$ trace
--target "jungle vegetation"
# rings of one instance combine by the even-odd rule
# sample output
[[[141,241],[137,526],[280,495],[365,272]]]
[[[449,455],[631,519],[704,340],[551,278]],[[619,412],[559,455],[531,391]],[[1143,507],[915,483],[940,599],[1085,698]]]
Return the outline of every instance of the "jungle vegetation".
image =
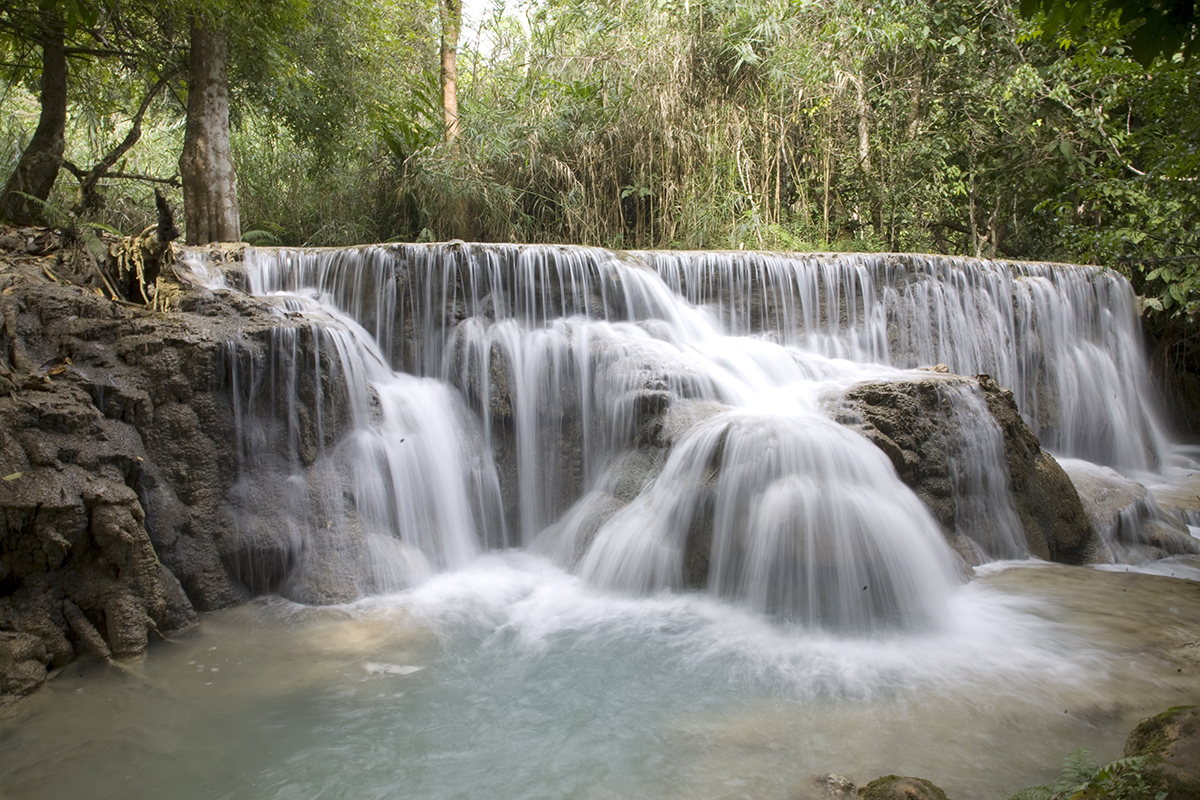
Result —
[[[745,0],[493,0],[477,21],[463,21],[460,0],[173,0],[157,4],[144,0],[4,0],[0,6],[0,169],[15,176],[49,108],[63,142],[50,142],[50,190],[9,192],[0,208],[7,219],[139,230],[153,219],[156,186],[178,207],[197,167],[184,153],[201,112],[190,111],[195,97],[211,95],[202,67],[223,61],[232,173],[218,191],[241,216],[196,239],[202,223],[186,217],[189,242],[237,237],[260,244],[323,245],[450,239],[574,243],[633,248],[917,251],[1108,265],[1129,275],[1153,316],[1183,341],[1197,338],[1189,319],[1200,309],[1200,63],[1191,56],[1196,32],[1193,3],[1131,0]]]

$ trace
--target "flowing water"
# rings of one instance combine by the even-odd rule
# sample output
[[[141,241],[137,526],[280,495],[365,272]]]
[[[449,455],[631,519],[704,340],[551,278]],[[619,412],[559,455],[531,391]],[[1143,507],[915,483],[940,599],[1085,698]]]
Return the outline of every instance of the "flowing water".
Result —
[[[1200,695],[1194,628],[1200,609],[1199,584],[1168,577],[1102,573],[1079,567],[1013,567],[957,589],[944,627],[919,635],[846,638],[777,623],[692,592],[633,599],[598,591],[536,557],[511,552],[485,556],[462,570],[440,574],[407,593],[336,607],[304,607],[272,599],[208,616],[195,634],[154,647],[145,662],[117,669],[91,663],[70,665],[0,731],[0,791],[6,797],[191,798],[612,798],[670,800],[814,798],[813,776],[833,770],[863,784],[890,772],[925,776],[959,800],[989,800],[1055,778],[1064,756],[1082,745],[1111,761],[1138,719]],[[1191,658],[1171,629],[1191,629]]]
[[[1193,467],[1156,418],[1129,285],[1105,270],[910,256],[619,253],[568,247],[433,245],[309,252],[255,251],[247,259],[250,288],[305,325],[280,328],[264,358],[228,346],[230,392],[238,422],[239,475],[231,498],[248,554],[238,568],[247,586],[285,596],[207,617],[201,631],[154,649],[145,662],[122,670],[73,665],[1,732],[3,788],[14,797],[90,795],[212,797],[788,798],[810,796],[815,773],[841,771],[861,783],[889,771],[927,776],[959,798],[990,798],[1053,777],[1063,756],[1084,743],[1111,759],[1138,717],[1199,696],[1194,622],[1200,615],[1195,561],[1157,562],[1157,577],[1048,566],[984,567],[972,582],[931,515],[882,452],[847,423],[845,392],[870,381],[932,380],[956,439],[946,453],[957,527],[981,562],[1029,557],[1006,483],[1002,435],[974,384],[915,368],[946,364],[952,374],[987,373],[1009,389],[1047,450],[1096,470],[1165,482]]]

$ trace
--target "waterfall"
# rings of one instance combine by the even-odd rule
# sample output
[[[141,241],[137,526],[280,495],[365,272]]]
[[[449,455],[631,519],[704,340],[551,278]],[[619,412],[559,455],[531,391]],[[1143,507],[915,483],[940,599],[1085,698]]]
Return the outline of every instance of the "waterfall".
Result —
[[[695,588],[798,623],[849,631],[921,626],[939,620],[957,576],[954,557],[932,515],[873,443],[835,421],[837,401],[850,387],[871,381],[913,380],[912,368],[943,364],[957,374],[986,373],[1013,392],[1023,416],[1051,452],[1124,470],[1156,470],[1170,451],[1147,384],[1132,290],[1109,270],[922,256],[725,253],[616,253],[598,248],[459,244],[379,246],[330,251],[248,250],[246,268],[252,293],[278,298],[281,310],[305,324],[282,329],[268,354],[229,354],[240,429],[238,503],[249,538],[268,516],[274,533],[259,565],[246,564],[247,582],[302,598],[338,599],[412,585],[432,572],[460,567],[485,548],[530,547],[607,590],[641,593]],[[948,453],[957,530],[983,559],[1024,557],[1027,552],[1003,477],[1003,437],[978,396],[948,383],[939,392],[960,435]]]
[[[1133,292],[1123,277],[1102,268],[1018,263],[919,255],[790,256],[748,253],[652,253],[645,256],[669,286],[693,303],[713,308],[732,333],[764,335],[833,357],[910,368],[941,363],[958,375],[987,374],[1014,392],[1023,415],[1049,451],[1122,469],[1155,470],[1170,447],[1152,410],[1157,406],[1149,385]]]
[[[227,359],[238,434],[238,478],[231,498],[241,535],[251,541],[247,563],[238,564],[239,576],[251,589],[280,591],[305,602],[345,601],[366,593],[397,591],[439,571],[464,566],[480,552],[480,543],[497,537],[492,528],[502,523],[495,471],[478,435],[472,435],[473,420],[450,387],[437,380],[392,371],[368,331],[343,314],[301,294],[288,295],[282,308],[313,323],[308,328],[277,328],[264,358],[227,346]]]

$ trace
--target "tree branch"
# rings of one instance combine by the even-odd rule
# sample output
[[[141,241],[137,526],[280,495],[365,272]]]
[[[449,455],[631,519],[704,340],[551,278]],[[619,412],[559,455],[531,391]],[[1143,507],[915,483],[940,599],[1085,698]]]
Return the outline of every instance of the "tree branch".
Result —
[[[81,180],[73,210],[79,213],[92,202],[97,183],[118,160],[135,145],[140,138],[143,119],[152,101],[167,84],[167,78],[160,78],[144,97],[132,121],[131,127],[125,138],[120,144],[101,159]]]
[[[101,177],[104,179],[121,179],[163,184],[177,188],[181,187],[181,182],[177,174],[169,178],[163,178],[136,173],[112,172],[107,172]]]

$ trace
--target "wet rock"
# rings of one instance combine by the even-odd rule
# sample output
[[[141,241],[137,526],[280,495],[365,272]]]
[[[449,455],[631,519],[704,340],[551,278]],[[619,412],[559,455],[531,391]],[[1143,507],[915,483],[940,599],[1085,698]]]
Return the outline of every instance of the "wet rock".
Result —
[[[826,773],[815,777],[814,782],[828,797],[841,799],[858,797],[858,789],[851,779],[835,773]]]
[[[73,637],[78,644],[82,654],[91,655],[106,660],[112,657],[110,648],[95,626],[71,600],[63,600],[63,613]]]
[[[358,598],[361,592],[356,579],[359,572],[356,568],[367,558],[362,532],[359,526],[339,520],[337,528],[318,529],[315,536],[310,537],[298,552],[294,563],[288,571],[286,580],[279,588],[280,594],[296,602],[312,605],[324,605],[349,602]]]
[[[46,668],[39,660],[31,658],[21,658],[15,653],[12,640],[0,639],[0,706],[5,705],[7,700],[29,694],[41,687],[47,676]]]
[[[1190,534],[1178,511],[1167,511],[1158,502],[1157,497],[1144,486],[1105,467],[1078,460],[1064,459],[1062,465],[1074,484],[1087,515],[1108,552],[1100,554],[1100,560],[1113,560],[1116,556],[1122,561],[1136,562],[1163,558],[1172,555],[1200,554],[1200,541]]]
[[[106,624],[107,640],[114,656],[122,660],[144,655],[148,641],[148,630],[152,623],[139,600],[131,595],[115,595],[105,604],[104,613]]]
[[[1004,433],[1005,453],[1014,500],[1033,554],[1059,563],[1082,564],[1094,560],[1096,551],[1096,534],[1089,522],[1070,479],[1055,459],[1040,448],[1037,436],[1021,416],[1012,392],[985,376],[979,376],[978,381],[990,411]]]
[[[1074,484],[1087,515],[1098,531],[1102,531],[1116,524],[1120,514],[1144,500],[1149,494],[1146,487],[1122,476],[1109,468],[1074,459],[1064,459],[1061,464]]]
[[[1200,554],[1200,540],[1190,534],[1187,526],[1179,520],[1166,517],[1150,520],[1144,524],[1143,532],[1147,544],[1159,551],[1165,556],[1178,555],[1195,555]]]
[[[1152,493],[1160,508],[1167,513],[1186,520],[1193,525],[1200,525],[1200,472],[1190,472],[1172,480],[1170,484],[1153,487]]]
[[[1200,706],[1185,706],[1173,708],[1154,717],[1142,721],[1131,733],[1126,742],[1124,753],[1125,757],[1142,757],[1147,759],[1141,773],[1150,786],[1147,797],[1160,797],[1164,800],[1193,800],[1200,796]]]
[[[13,660],[19,662],[29,660],[35,660],[43,664],[48,664],[50,660],[45,644],[40,638],[26,633],[17,633],[9,639],[8,644]]]
[[[240,531],[230,499],[238,473],[238,446],[230,372],[232,361],[260,357],[279,328],[307,329],[250,297],[181,285],[169,294],[169,314],[118,304],[92,292],[67,260],[55,266],[56,282],[45,275],[40,262],[10,255],[0,276],[4,291],[0,303],[0,413],[0,513],[0,637],[5,637],[6,675],[0,694],[22,693],[44,679],[45,667],[60,667],[78,654],[125,658],[144,653],[150,637],[187,628],[197,623],[196,611],[227,607],[252,596],[239,574],[243,544],[271,539],[273,548],[287,538],[277,507],[260,508],[263,531]],[[312,340],[298,336],[297,358],[313,359]],[[341,417],[332,410],[323,418],[332,432]],[[313,451],[319,442],[304,430]]]
[[[164,631],[179,632],[189,629],[199,624],[199,617],[196,612],[177,578],[165,565],[159,564],[160,578],[164,591],[165,606],[162,618]]]
[[[75,658],[75,652],[62,627],[54,622],[49,615],[33,613],[14,618],[10,617],[4,620],[7,627],[23,631],[25,634],[15,634],[16,640],[26,635],[36,637],[41,646],[40,651],[36,647],[26,652],[32,653],[31,657],[41,660],[48,668],[60,668]],[[41,651],[46,654],[43,660],[40,655]]]
[[[893,775],[889,775],[874,780],[859,790],[858,797],[862,800],[947,800],[946,794],[938,787],[925,779]]]
[[[965,540],[954,488],[959,481],[951,457],[961,446],[962,422],[955,419],[944,388],[955,385],[979,392],[1003,439],[1003,465],[1008,488],[1029,555],[1070,564],[1086,563],[1096,556],[1096,534],[1066,473],[1050,455],[1041,449],[1036,436],[1019,414],[1012,393],[985,376],[976,379],[957,377],[931,377],[927,379],[865,384],[848,391],[837,414],[839,421],[856,428],[886,454],[902,480],[915,491],[941,525],[948,542],[969,563],[979,563],[978,544]],[[993,553],[991,557],[1005,557],[1005,553]]]
[[[667,409],[661,427],[661,440],[664,445],[674,445],[689,431],[698,424],[728,409],[730,407],[709,401],[684,399],[676,401]]]
[[[853,389],[844,396],[852,411],[840,420],[857,426],[865,436],[888,456],[902,481],[916,492],[950,536],[954,537],[955,507],[951,497],[947,455],[948,440],[938,380],[904,382],[867,384]]]

